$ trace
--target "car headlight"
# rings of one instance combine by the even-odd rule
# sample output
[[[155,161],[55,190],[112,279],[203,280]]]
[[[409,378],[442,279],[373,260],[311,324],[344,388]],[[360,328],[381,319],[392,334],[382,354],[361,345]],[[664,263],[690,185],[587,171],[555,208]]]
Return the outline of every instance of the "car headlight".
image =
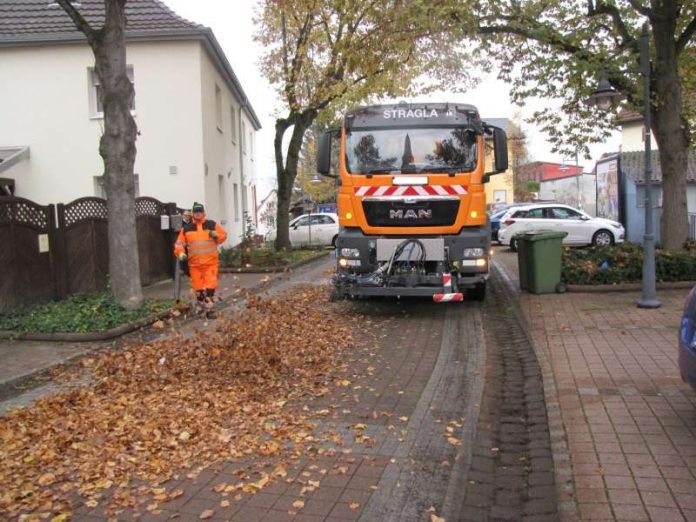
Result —
[[[617,229],[622,229],[623,227],[621,223],[614,222],[610,222],[611,226]]]
[[[482,248],[465,248],[463,251],[463,257],[466,258],[470,258],[483,257],[485,254],[485,250]]]
[[[341,251],[341,255],[342,257],[346,257],[359,258],[360,256],[360,250],[356,248],[342,248]]]

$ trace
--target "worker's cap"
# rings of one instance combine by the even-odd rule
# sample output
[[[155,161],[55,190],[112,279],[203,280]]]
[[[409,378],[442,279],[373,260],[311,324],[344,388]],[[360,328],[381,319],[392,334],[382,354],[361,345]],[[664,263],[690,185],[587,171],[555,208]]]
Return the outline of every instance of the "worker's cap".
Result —
[[[204,212],[205,210],[203,204],[196,202],[195,201],[192,207],[192,211],[193,213],[200,212]]]

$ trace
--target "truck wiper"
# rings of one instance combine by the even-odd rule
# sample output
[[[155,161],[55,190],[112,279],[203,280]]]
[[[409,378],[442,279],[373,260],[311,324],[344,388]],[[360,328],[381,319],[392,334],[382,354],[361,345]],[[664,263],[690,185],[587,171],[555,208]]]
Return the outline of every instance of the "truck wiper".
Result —
[[[442,166],[438,167],[430,167],[419,170],[419,172],[446,173],[452,176],[460,172],[460,169],[453,167],[445,167]]]
[[[370,177],[374,174],[389,174],[398,171],[402,170],[400,168],[393,166],[391,167],[386,167],[378,168],[366,169],[363,173],[369,177]]]

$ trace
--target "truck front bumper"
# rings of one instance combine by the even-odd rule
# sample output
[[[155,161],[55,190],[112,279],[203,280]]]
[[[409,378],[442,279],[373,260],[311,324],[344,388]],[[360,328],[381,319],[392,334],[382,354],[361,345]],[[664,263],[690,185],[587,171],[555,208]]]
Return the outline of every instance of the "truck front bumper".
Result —
[[[340,232],[336,241],[337,272],[334,280],[336,289],[339,294],[361,296],[430,296],[443,292],[443,274],[451,274],[453,291],[475,288],[484,284],[489,275],[490,230],[486,227],[471,227],[456,235],[432,236],[423,237],[415,236],[366,236],[358,229],[345,229]],[[378,248],[378,240],[391,240],[389,244],[396,244],[409,239],[416,239],[425,242],[429,257],[425,261],[426,270],[421,269],[384,275],[379,275],[380,268],[385,264],[383,244]],[[465,249],[479,249],[484,254],[476,258],[464,257]],[[431,244],[442,245],[440,254],[432,251]]]

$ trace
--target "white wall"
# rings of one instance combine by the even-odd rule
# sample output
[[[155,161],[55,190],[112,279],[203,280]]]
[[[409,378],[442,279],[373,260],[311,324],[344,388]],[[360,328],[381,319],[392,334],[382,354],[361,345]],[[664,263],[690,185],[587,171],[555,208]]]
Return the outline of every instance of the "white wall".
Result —
[[[0,49],[0,68],[3,77],[0,86],[0,146],[29,145],[31,152],[28,168],[11,168],[2,175],[15,179],[17,195],[45,204],[71,201],[75,198],[95,194],[93,177],[103,174],[103,164],[97,150],[104,120],[93,117],[88,70],[94,63],[93,55],[87,45],[63,45]],[[141,134],[138,138],[135,171],[139,176],[140,194],[183,204],[204,197],[201,121],[200,54],[200,42],[184,42],[129,43],[127,50],[128,64],[134,67],[136,120]],[[169,175],[169,166],[177,166],[178,175]]]
[[[623,152],[638,151],[644,150],[643,134],[644,130],[643,124],[640,122],[630,122],[622,125],[621,142],[621,149]],[[653,147],[657,146],[653,139]]]
[[[553,200],[582,210],[592,216],[596,216],[596,183],[595,176],[587,174],[579,176],[575,176],[545,181],[540,182],[540,199]]]
[[[208,216],[221,224],[228,233],[227,245],[234,245],[241,241],[244,231],[244,223],[242,211],[243,191],[247,192],[248,209],[253,215],[253,201],[250,187],[254,184],[254,164],[251,153],[250,137],[255,135],[254,127],[225,81],[220,71],[202,46],[200,52],[202,115],[203,155],[208,174],[205,178],[205,200]],[[218,118],[218,103],[216,99],[216,86],[220,91],[221,118]],[[242,147],[242,128],[244,128],[245,147]],[[235,206],[234,189],[237,185],[237,201]],[[231,108],[236,120],[232,123]]]

